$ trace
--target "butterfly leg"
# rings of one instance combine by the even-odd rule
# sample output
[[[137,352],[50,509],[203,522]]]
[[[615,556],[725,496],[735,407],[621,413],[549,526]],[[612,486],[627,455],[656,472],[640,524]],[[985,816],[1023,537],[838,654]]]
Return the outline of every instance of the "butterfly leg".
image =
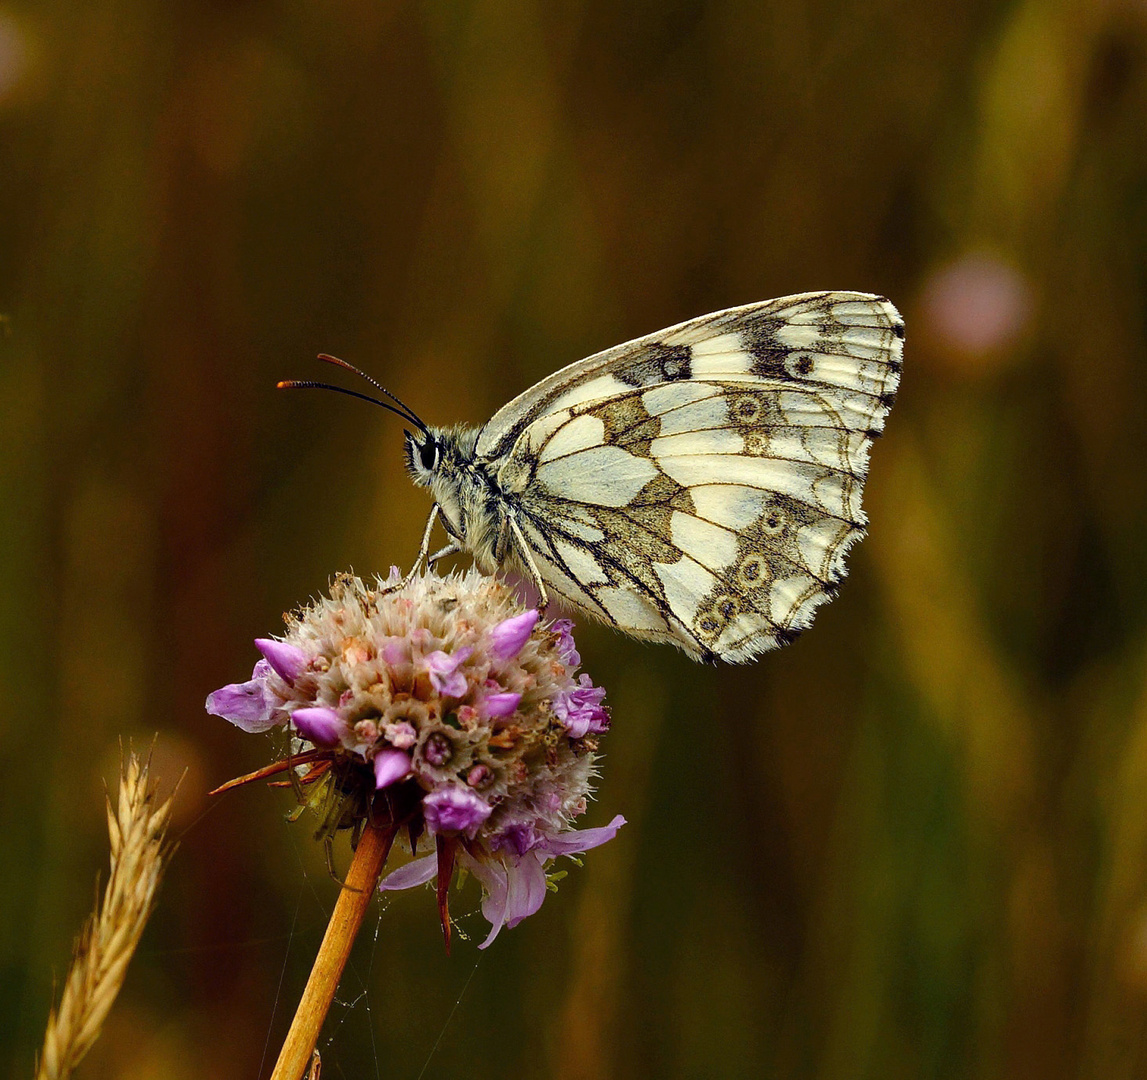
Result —
[[[517,553],[529,572],[533,584],[539,595],[538,612],[544,614],[549,602],[548,592],[529,546],[517,522],[515,513],[511,510],[507,516],[508,523],[517,548]]]
[[[436,562],[445,557],[462,551],[461,545],[456,541],[451,541],[451,543],[434,553],[429,555],[426,560],[428,569],[433,567]]]
[[[400,582],[383,587],[380,592],[384,594],[400,590],[413,580],[424,560],[428,559],[431,534],[440,512],[437,502],[432,508],[424,531],[419,551],[410,571]],[[431,561],[444,553],[440,552],[436,555],[429,557]]]

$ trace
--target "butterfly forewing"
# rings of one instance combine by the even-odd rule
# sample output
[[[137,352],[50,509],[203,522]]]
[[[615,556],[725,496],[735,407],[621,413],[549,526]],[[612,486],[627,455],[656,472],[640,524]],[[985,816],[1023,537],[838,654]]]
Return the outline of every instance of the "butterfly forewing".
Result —
[[[884,298],[854,293],[817,293],[718,312],[611,349],[557,372],[500,410],[481,432],[476,453],[494,466],[545,583],[566,601],[636,636],[674,642],[696,657],[743,661],[787,641],[804,628],[844,574],[844,553],[864,532],[861,496],[872,438],[879,434],[898,385],[904,327],[894,307]]]

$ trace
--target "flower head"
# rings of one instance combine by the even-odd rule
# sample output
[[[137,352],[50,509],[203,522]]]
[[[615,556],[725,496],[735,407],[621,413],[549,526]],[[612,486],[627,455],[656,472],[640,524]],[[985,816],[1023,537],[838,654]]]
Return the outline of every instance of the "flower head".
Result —
[[[576,831],[571,825],[585,811],[595,771],[597,736],[609,728],[603,690],[580,674],[569,621],[546,625],[534,609],[523,610],[509,586],[473,571],[444,578],[429,573],[398,589],[392,581],[373,589],[351,575],[336,578],[330,594],[290,617],[284,639],[258,639],[261,658],[248,682],[225,687],[209,696],[206,709],[248,731],[287,728],[304,740],[298,787],[321,816],[320,837],[369,819],[405,834],[413,854],[422,834],[432,837],[436,851],[390,873],[379,887],[391,891],[438,878],[440,912],[449,942],[446,891],[455,868],[469,870],[484,888],[483,912],[493,925],[489,939],[538,909],[547,891],[546,869],[555,857],[583,852],[611,838],[624,821],[619,817],[603,828]]]

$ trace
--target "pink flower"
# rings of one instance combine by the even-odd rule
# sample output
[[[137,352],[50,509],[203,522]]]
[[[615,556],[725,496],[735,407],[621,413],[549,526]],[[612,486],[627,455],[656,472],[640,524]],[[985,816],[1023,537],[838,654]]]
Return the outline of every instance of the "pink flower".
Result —
[[[456,650],[452,655],[440,650],[432,652],[424,658],[424,663],[430,674],[430,680],[435,689],[445,697],[460,698],[466,694],[468,685],[465,675],[457,670],[471,655],[474,651],[472,647],[466,646]]]
[[[572,635],[573,623],[568,619],[558,619],[552,625],[552,630],[558,634],[558,651],[560,659],[569,667],[578,667],[582,660],[576,648]]]
[[[528,640],[539,617],[539,611],[531,609],[498,623],[490,630],[491,652],[497,658],[504,661],[516,657]]]
[[[382,789],[406,777],[411,771],[412,764],[410,755],[402,750],[391,748],[387,748],[378,752],[373,759],[373,766],[375,777],[375,784],[377,789]]]
[[[320,706],[315,707],[296,709],[291,713],[291,720],[302,736],[318,746],[333,746],[339,743],[346,726],[335,709]]]
[[[380,650],[380,655],[387,664],[394,666],[410,662],[410,641],[399,638],[390,638],[385,641]]]
[[[975,251],[964,254],[932,274],[925,285],[921,299],[925,325],[937,339],[954,351],[970,358],[1009,348],[1020,338],[1031,319],[1035,305],[1032,284],[1014,265],[989,252]]]
[[[285,714],[278,710],[280,704],[267,688],[266,677],[272,671],[266,660],[260,660],[255,665],[250,681],[239,684],[231,684],[213,692],[206,699],[205,708],[208,713],[222,717],[243,730],[252,733],[263,732],[284,722]]]
[[[482,913],[491,925],[490,933],[479,948],[485,949],[493,942],[503,927],[512,928],[541,907],[547,892],[546,868],[554,858],[582,853],[611,840],[626,820],[619,814],[607,826],[580,831],[570,830],[545,838],[529,851],[521,855],[506,851],[492,853],[479,845],[464,845],[457,855],[459,864],[474,875],[483,888]],[[387,875],[379,884],[380,891],[397,891],[428,883],[438,876],[440,856],[436,853],[415,860]]]
[[[428,829],[433,833],[462,833],[472,838],[492,813],[492,807],[468,789],[451,786],[442,786],[427,795],[423,801],[423,815]]]
[[[307,669],[309,657],[300,647],[276,640],[260,638],[255,640],[255,644],[273,670],[287,683],[292,684]]]
[[[511,692],[502,692],[488,695],[484,701],[486,715],[493,717],[502,717],[510,715],[517,709],[522,697],[521,693]]]
[[[604,689],[593,686],[588,675],[583,673],[576,688],[561,692],[553,701],[554,714],[566,729],[570,738],[581,738],[590,732],[599,733],[607,731],[609,727],[609,714],[601,704],[605,694]]]
[[[471,572],[442,578],[430,572],[390,591],[346,575],[336,578],[329,594],[290,616],[285,639],[260,638],[256,644],[262,654],[248,682],[221,687],[206,700],[208,710],[251,732],[283,727],[315,745],[312,753],[281,760],[282,769],[304,769],[306,800],[320,816],[322,839],[358,823],[367,812],[401,844],[431,836],[437,852],[387,876],[382,888],[397,890],[438,875],[438,912],[449,944],[448,892],[455,870],[471,870],[485,891],[483,908],[493,927],[488,940],[538,909],[547,891],[547,869],[554,858],[601,844],[616,834],[621,818],[602,829],[579,832],[572,826],[587,808],[598,761],[597,735],[610,725],[602,690],[576,671],[580,661],[568,621],[547,625],[534,607],[525,610],[505,583]]]

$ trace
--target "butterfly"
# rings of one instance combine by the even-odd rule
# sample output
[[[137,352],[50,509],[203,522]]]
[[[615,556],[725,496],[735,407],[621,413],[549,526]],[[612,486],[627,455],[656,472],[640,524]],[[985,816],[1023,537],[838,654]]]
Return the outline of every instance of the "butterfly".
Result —
[[[899,384],[905,323],[887,298],[864,293],[820,291],[720,310],[609,349],[560,369],[512,400],[481,427],[430,427],[374,380],[368,380],[400,407],[370,397],[411,423],[405,437],[406,465],[415,484],[430,489],[434,502],[413,571],[454,553],[467,552],[482,571],[515,570],[533,583],[545,608],[551,596],[636,638],[672,643],[697,660],[743,662],[791,641],[810,623],[818,606],[834,596],[845,573],[844,557],[867,525],[861,499],[872,440],[880,435]],[[431,554],[430,540],[439,521],[450,543]],[[364,398],[356,392],[312,382],[287,382],[280,386],[321,386]],[[323,355],[330,362],[362,374],[343,361]]]

